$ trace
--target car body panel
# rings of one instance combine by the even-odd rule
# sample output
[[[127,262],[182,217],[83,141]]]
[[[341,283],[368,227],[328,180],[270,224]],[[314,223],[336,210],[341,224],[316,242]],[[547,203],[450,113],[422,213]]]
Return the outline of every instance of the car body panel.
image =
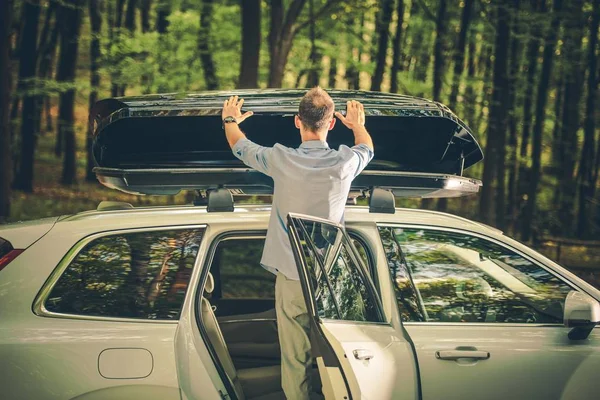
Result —
[[[51,217],[47,218],[28,221],[22,221],[1,226],[1,233],[0,237],[10,242],[13,248],[18,249],[26,249],[50,231],[58,219],[58,217]]]
[[[567,336],[570,329],[559,325],[487,323],[423,323],[405,322],[404,326],[414,341],[418,356],[423,390],[423,399],[462,399],[469,397],[492,399],[518,398],[523,399],[572,399],[574,393],[579,398],[596,398],[600,385],[597,379],[591,380],[578,379],[579,373],[587,377],[600,369],[600,329],[596,328],[587,340],[578,342],[569,340]],[[436,351],[454,350],[460,347],[489,352],[490,358],[483,360],[468,359],[452,360],[443,360],[436,358]],[[572,379],[577,381],[577,385],[569,384]],[[442,376],[444,384],[439,383]]]
[[[205,267],[207,248],[218,235],[228,232],[266,231],[271,206],[237,206],[235,212],[207,213],[205,207],[181,206],[86,212],[61,218],[52,229],[0,272],[0,359],[5,360],[0,367],[0,380],[5,389],[4,398],[20,398],[60,399],[86,395],[93,399],[101,394],[158,387],[156,393],[175,393],[180,389],[182,398],[219,399],[226,389],[200,333],[194,311],[201,269]],[[165,228],[206,224],[206,230],[179,321],[129,321],[38,316],[34,312],[35,300],[50,275],[73,246],[85,238],[99,233],[130,229]],[[595,328],[588,340],[578,343],[566,341],[568,329],[560,326],[459,325],[419,323],[405,323],[405,345],[400,346],[395,340],[387,341],[399,352],[408,351],[408,345],[417,350],[424,398],[437,398],[442,390],[465,378],[476,397],[499,398],[487,387],[511,389],[511,372],[530,378],[536,369],[541,373],[529,380],[519,379],[525,387],[510,393],[520,398],[535,397],[537,393],[546,393],[554,398],[573,398],[573,394],[592,389],[598,381],[589,379],[598,369],[600,327]],[[395,331],[402,326],[387,266],[380,262],[386,259],[376,225],[387,224],[445,229],[479,235],[513,249],[558,275],[574,287],[600,301],[600,292],[557,264],[490,227],[452,215],[422,210],[397,209],[395,214],[373,214],[366,207],[348,206],[345,218],[348,230],[357,233],[368,245],[377,268],[374,274],[386,321]],[[153,371],[148,377],[137,379],[105,379],[98,372],[98,359],[103,350],[115,348],[147,349],[153,356]],[[435,358],[435,351],[455,348],[459,346],[472,346],[491,353],[490,359],[467,365]],[[357,333],[330,323],[327,328],[339,338]],[[27,237],[41,230],[34,222],[31,234],[24,225],[20,237]],[[12,227],[1,227],[0,236],[5,237],[7,232],[18,232]],[[378,332],[366,332],[366,336],[378,336]],[[443,397],[453,397],[449,388]],[[348,346],[357,344],[348,338]],[[438,380],[447,376],[453,380]],[[58,359],[62,368],[56,368]],[[395,368],[405,367],[398,363]]]

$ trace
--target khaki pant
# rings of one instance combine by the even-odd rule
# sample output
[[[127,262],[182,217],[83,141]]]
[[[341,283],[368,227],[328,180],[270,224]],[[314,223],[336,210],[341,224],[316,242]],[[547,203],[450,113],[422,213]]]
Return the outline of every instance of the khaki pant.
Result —
[[[311,346],[309,336],[310,329],[309,320],[300,281],[289,279],[281,273],[277,273],[275,292],[275,297],[278,333],[281,350],[282,387],[288,400],[309,400],[312,389],[311,379],[312,363]]]

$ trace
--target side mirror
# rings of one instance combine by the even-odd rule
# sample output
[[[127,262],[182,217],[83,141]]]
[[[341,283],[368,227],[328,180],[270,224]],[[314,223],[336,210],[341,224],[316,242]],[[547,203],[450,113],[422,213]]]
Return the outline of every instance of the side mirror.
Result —
[[[600,303],[588,295],[577,291],[570,291],[565,299],[564,316],[564,326],[572,328],[568,335],[570,340],[581,340],[586,339],[594,328],[600,321]]]

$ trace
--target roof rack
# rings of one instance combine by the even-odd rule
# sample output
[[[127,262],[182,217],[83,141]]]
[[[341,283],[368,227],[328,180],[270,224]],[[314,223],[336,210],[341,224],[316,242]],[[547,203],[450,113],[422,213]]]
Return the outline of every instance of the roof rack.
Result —
[[[197,206],[203,205],[207,205],[207,212],[234,212],[234,201],[232,191],[226,188],[220,187],[219,188],[205,191],[198,191],[197,196],[193,204]],[[376,187],[363,192],[363,197],[369,197],[369,213],[378,213],[395,214],[395,197],[392,191]],[[356,204],[355,197],[349,198],[347,204]]]
[[[369,213],[376,213],[395,214],[395,197],[392,191],[375,187],[370,189],[369,208]]]

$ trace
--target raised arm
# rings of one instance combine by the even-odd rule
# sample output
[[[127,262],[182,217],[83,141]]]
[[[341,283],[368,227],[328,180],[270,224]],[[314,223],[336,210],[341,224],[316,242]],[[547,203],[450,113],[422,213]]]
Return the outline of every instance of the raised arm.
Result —
[[[372,150],[374,149],[373,143],[370,135],[365,127],[365,118],[364,107],[360,102],[354,101],[347,101],[347,110],[345,118],[340,112],[336,112],[335,115],[344,125],[353,131],[355,139],[355,145],[364,144]]]
[[[227,140],[232,149],[240,139],[245,139],[246,137],[239,127],[239,124],[249,117],[253,115],[253,111],[249,111],[243,114],[241,112],[241,108],[244,102],[243,98],[238,100],[238,96],[232,96],[224,102],[222,113],[222,118]],[[227,117],[231,117],[236,121],[228,122],[225,120],[231,120]]]

